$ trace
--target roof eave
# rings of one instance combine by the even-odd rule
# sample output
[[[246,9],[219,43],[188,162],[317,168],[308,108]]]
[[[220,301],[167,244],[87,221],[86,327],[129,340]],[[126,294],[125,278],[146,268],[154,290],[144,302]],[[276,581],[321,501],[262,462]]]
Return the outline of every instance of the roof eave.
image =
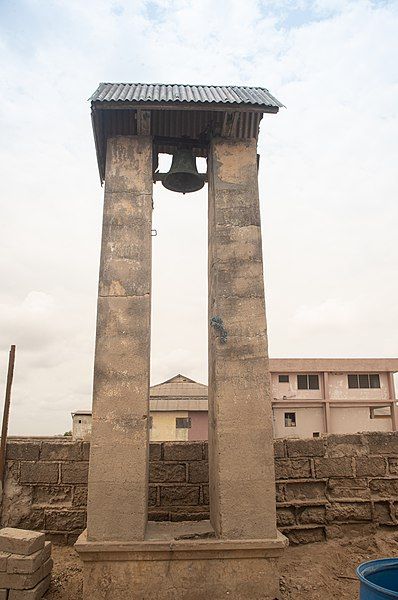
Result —
[[[179,110],[183,109],[188,110],[213,110],[229,112],[254,112],[276,114],[283,105],[279,106],[238,103],[194,102],[187,102],[181,101],[175,102],[167,101],[163,102],[135,101],[133,102],[124,100],[108,101],[101,101],[97,100],[90,103],[93,110],[123,109],[128,110],[140,108],[155,110]]]

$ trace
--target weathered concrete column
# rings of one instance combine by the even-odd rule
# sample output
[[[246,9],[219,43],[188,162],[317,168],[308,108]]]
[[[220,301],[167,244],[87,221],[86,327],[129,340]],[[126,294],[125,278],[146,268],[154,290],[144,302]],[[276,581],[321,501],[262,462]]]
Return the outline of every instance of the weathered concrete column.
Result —
[[[94,373],[93,414],[88,494],[88,541],[126,541],[143,539],[147,520],[148,468],[148,425],[150,357],[152,173],[152,139],[148,136],[121,136],[108,139],[107,150],[103,228],[98,300],[97,330]]]
[[[212,524],[218,537],[233,539],[263,539],[276,537],[275,487],[272,418],[265,310],[262,251],[257,172],[256,140],[218,139],[212,141],[209,158],[209,321],[214,317],[221,318],[227,334],[227,341],[223,344],[220,330],[210,325],[209,334],[209,451],[210,473],[210,511]]]

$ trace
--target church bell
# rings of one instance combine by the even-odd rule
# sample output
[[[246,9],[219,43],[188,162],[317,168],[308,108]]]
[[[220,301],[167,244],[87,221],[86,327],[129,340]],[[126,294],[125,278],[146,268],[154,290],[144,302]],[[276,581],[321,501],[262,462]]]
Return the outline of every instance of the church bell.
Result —
[[[172,191],[183,193],[183,194],[200,190],[204,186],[205,180],[204,175],[198,173],[195,157],[191,149],[181,148],[176,150],[173,156],[171,167],[168,173],[163,176],[162,183],[164,187]]]

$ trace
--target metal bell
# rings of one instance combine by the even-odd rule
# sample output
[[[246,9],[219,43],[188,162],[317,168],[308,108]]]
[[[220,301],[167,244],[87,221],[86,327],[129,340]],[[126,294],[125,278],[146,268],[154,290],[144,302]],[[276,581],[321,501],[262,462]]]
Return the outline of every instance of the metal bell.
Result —
[[[204,186],[205,180],[204,176],[197,171],[196,160],[191,149],[181,148],[176,150],[173,156],[171,168],[170,168],[169,172],[162,177],[162,183],[165,188],[175,192],[186,193],[198,191]]]

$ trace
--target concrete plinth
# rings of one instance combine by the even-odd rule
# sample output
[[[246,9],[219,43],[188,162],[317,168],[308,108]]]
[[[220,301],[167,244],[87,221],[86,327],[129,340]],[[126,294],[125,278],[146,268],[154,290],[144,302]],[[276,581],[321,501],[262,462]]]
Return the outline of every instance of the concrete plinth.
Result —
[[[116,542],[89,542],[84,531],[75,546],[84,564],[84,597],[93,600],[201,600],[274,600],[279,594],[279,580],[276,563],[288,540],[279,532],[274,539],[254,540],[221,540],[215,538],[209,522],[194,523],[149,523],[144,541],[120,543]]]

